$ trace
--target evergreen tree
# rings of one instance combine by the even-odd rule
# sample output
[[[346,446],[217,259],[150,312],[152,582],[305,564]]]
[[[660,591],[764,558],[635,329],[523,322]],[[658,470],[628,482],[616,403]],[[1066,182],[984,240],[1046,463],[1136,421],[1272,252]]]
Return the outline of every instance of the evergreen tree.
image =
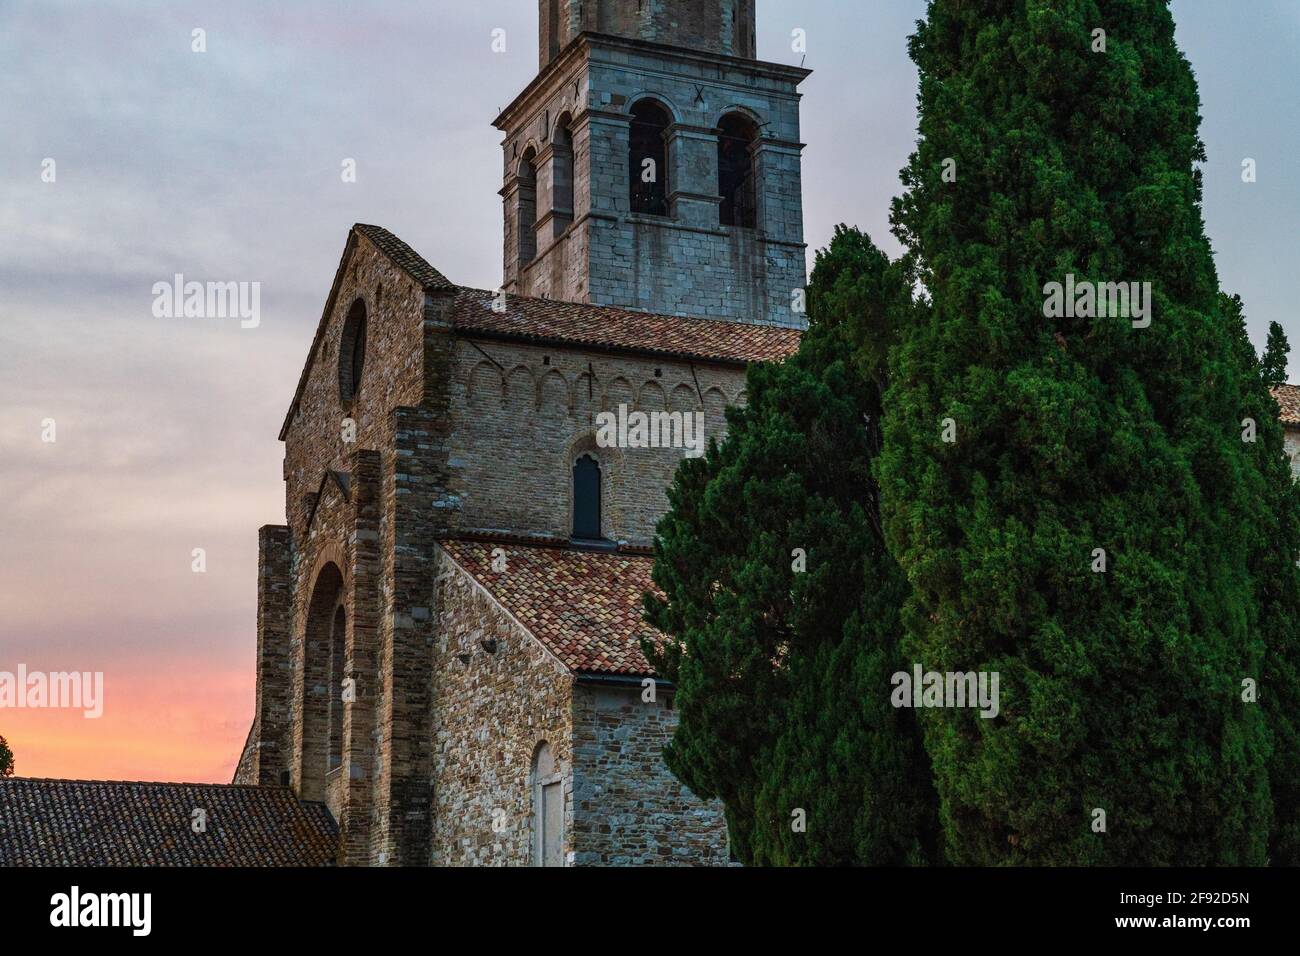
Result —
[[[1266,487],[1241,423],[1259,403],[1259,371],[1241,358],[1222,301],[1201,214],[1199,103],[1191,68],[1174,43],[1174,25],[1165,0],[932,0],[910,47],[920,73],[920,136],[892,216],[931,300],[931,308],[900,330],[885,401],[884,449],[877,462],[887,542],[910,582],[904,649],[927,669],[1000,673],[1000,715],[986,720],[970,709],[928,708],[920,714],[940,796],[948,857],[961,864],[1256,864],[1264,861],[1269,822],[1268,737],[1261,706],[1243,701],[1242,680],[1266,672],[1257,578]],[[1149,312],[1096,314],[1096,283],[1150,284]],[[1085,290],[1063,308],[1068,287]],[[1293,615],[1277,594],[1276,614]]]
[[[12,776],[14,772],[14,757],[12,752],[4,737],[0,735],[0,777],[8,776]]]
[[[936,859],[937,807],[913,714],[888,704],[889,675],[902,667],[897,645],[905,583],[883,546],[870,464],[880,442],[880,366],[899,310],[910,308],[910,279],[858,232],[840,229],[818,261],[809,290],[810,328],[797,355],[782,364],[750,367],[747,380],[748,406],[728,411],[728,438],[700,459],[685,459],[669,492],[670,510],[657,529],[654,578],[667,600],[647,596],[647,619],[671,638],[662,649],[646,648],[661,675],[676,682],[679,725],[665,755],[670,769],[700,796],[723,798],[735,854],[749,864],[902,864]]]
[[[1261,363],[1264,381],[1269,387],[1287,383],[1288,356],[1290,347],[1283,330],[1277,322],[1270,322],[1265,351]]]
[[[1221,301],[1241,364],[1258,369],[1243,402],[1243,420],[1257,423],[1256,442],[1248,445],[1257,474],[1247,479],[1257,481],[1256,511],[1243,521],[1242,532],[1248,536],[1254,589],[1253,614],[1266,648],[1263,678],[1257,681],[1259,698],[1271,730],[1272,751],[1268,772],[1274,811],[1269,843],[1270,863],[1300,866],[1300,636],[1296,632],[1300,593],[1300,488],[1294,484],[1285,450],[1277,403],[1268,390],[1280,380],[1270,365],[1270,353],[1285,371],[1287,346],[1281,330],[1273,322],[1264,356],[1258,362],[1248,337],[1241,298],[1223,295]]]

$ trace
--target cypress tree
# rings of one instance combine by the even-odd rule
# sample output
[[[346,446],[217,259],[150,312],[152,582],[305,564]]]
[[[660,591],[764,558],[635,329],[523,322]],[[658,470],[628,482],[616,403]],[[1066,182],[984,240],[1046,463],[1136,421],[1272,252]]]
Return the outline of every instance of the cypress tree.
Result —
[[[1241,422],[1259,402],[1259,371],[1243,360],[1222,301],[1201,214],[1199,102],[1192,70],[1174,42],[1174,24],[1165,0],[933,0],[910,45],[920,74],[919,135],[892,218],[932,302],[900,331],[885,402],[884,450],[877,463],[887,541],[912,586],[904,611],[906,651],[930,670],[999,672],[1000,714],[989,720],[966,708],[925,709],[920,715],[938,789],[948,855],[962,864],[1259,864],[1270,828],[1269,737],[1260,705],[1243,701],[1243,680],[1266,672],[1257,577],[1266,486]],[[1150,283],[1149,310],[1100,313],[1079,290],[1119,283]]]
[[[1263,378],[1267,385],[1274,386],[1285,384],[1287,379],[1288,356],[1290,348],[1283,330],[1277,322],[1270,322],[1268,332],[1265,352],[1261,362]],[[1238,297],[1236,306],[1240,308],[1240,301]]]
[[[654,579],[667,598],[646,597],[647,619],[671,638],[662,649],[646,648],[661,674],[675,682],[679,724],[665,755],[669,768],[700,796],[723,798],[735,855],[748,865],[925,863],[936,858],[937,804],[913,714],[888,705],[888,675],[901,667],[899,612],[907,586],[883,546],[871,462],[880,442],[880,367],[898,311],[910,308],[910,279],[859,233],[841,229],[818,261],[809,290],[810,328],[797,355],[780,365],[753,366],[747,374],[748,406],[728,411],[728,437],[699,460],[685,459],[669,491],[670,509],[657,528]]]
[[[1271,322],[1265,351],[1258,363],[1247,334],[1241,297],[1222,295],[1221,302],[1242,366],[1257,368],[1243,399],[1243,422],[1257,423],[1256,442],[1248,444],[1253,471],[1244,479],[1255,483],[1254,512],[1243,517],[1241,532],[1248,541],[1254,592],[1252,625],[1258,628],[1266,648],[1263,674],[1257,682],[1259,699],[1267,718],[1272,743],[1269,776],[1274,811],[1269,840],[1269,861],[1279,865],[1300,865],[1300,636],[1296,633],[1300,591],[1300,488],[1293,483],[1276,401],[1268,389],[1285,380],[1287,342],[1279,326]]]

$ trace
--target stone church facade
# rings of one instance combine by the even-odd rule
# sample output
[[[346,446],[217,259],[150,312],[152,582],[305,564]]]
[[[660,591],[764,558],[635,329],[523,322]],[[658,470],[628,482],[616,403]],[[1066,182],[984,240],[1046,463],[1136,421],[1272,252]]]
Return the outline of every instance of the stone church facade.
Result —
[[[338,826],[338,862],[347,865],[725,865],[729,854],[721,806],[698,799],[669,773],[661,756],[676,721],[671,685],[657,681],[642,652],[641,596],[650,588],[650,546],[672,476],[686,453],[679,426],[701,414],[707,437],[722,438],[725,407],[743,403],[746,364],[781,359],[796,350],[803,316],[793,307],[804,280],[797,86],[808,71],[755,61],[753,0],[540,0],[540,74],[495,121],[504,134],[504,282],[499,291],[458,287],[387,229],[360,223],[351,229],[283,429],[287,524],[259,531],[256,709],[234,782],[292,788],[301,800],[324,802]],[[655,413],[663,441],[601,441],[598,414]]]

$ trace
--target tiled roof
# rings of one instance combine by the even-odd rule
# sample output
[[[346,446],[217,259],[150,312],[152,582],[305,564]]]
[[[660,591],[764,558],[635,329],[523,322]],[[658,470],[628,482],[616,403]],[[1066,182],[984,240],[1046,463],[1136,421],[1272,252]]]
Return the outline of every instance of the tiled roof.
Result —
[[[641,555],[482,541],[444,539],[439,542],[448,555],[568,668],[581,673],[648,675],[654,672],[639,647],[639,636],[660,636],[642,618],[642,593],[656,590],[650,578],[652,558]],[[506,571],[494,571],[492,553],[498,547],[504,552]]]
[[[498,314],[490,307],[497,293],[458,287],[397,236],[380,226],[358,223],[352,227],[297,386],[278,437],[284,440],[297,410],[344,277],[344,267],[358,236],[364,236],[427,291],[455,295],[452,320],[455,328],[484,335],[544,343],[568,344],[728,363],[781,360],[798,350],[800,330],[639,312],[616,308],[507,295],[507,311]]]
[[[506,295],[504,312],[493,311],[493,302],[498,293],[462,288],[456,298],[451,316],[457,329],[540,342],[552,342],[741,363],[781,360],[796,352],[802,332],[796,329],[639,312],[612,307]]]
[[[1283,384],[1270,389],[1281,409],[1280,419],[1284,425],[1295,425],[1300,426],[1300,386],[1292,384]]]
[[[333,862],[337,846],[337,827],[323,804],[300,802],[289,788],[208,784],[120,782],[27,778],[0,778],[0,866],[322,866]],[[191,825],[196,808],[206,812],[206,833],[195,833]]]
[[[358,223],[352,228],[367,238],[399,267],[405,271],[426,290],[449,290],[456,286],[402,240],[392,233],[380,226]]]

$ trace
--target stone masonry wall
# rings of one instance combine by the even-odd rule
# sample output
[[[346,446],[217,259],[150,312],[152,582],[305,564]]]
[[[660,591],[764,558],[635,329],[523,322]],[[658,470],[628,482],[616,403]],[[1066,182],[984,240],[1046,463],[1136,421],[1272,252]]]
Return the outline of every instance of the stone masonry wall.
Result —
[[[655,524],[667,508],[666,490],[685,452],[675,448],[596,448],[596,414],[626,404],[630,410],[704,412],[705,436],[721,439],[725,433],[725,406],[744,403],[744,369],[732,366],[691,365],[680,361],[542,347],[488,340],[471,343],[461,338],[457,345],[451,383],[454,424],[451,446],[451,490],[458,499],[461,528],[541,532],[568,538],[572,528],[572,465],[579,455],[590,452],[602,466],[602,531],[608,539],[647,544],[652,540]]]
[[[574,692],[573,797],[575,863],[601,865],[727,865],[729,857],[726,826],[721,802],[702,802],[669,772],[661,755],[677,723],[671,694],[660,690],[655,703],[642,702],[642,687],[599,685],[579,681]]]
[[[792,309],[792,294],[806,285],[802,211],[798,83],[807,72],[794,68],[588,37],[585,48],[558,59],[544,80],[503,114],[505,249],[503,289],[520,294],[694,316],[802,327],[805,317]],[[631,107],[644,96],[654,98],[670,112],[667,180],[670,208],[666,218],[631,214],[629,200],[628,137]],[[723,115],[743,112],[762,128],[754,155],[758,208],[757,229],[720,226],[716,129]],[[574,176],[571,224],[556,234],[548,207],[555,171],[549,159],[537,168],[535,257],[519,262],[517,180],[520,158],[530,149],[544,157],[560,123],[568,124],[573,134]]]
[[[379,450],[392,447],[390,413],[394,407],[418,405],[423,393],[423,325],[425,298],[422,288],[365,238],[359,235],[344,268],[339,289],[307,377],[305,387],[285,437],[286,512],[295,542],[301,537],[310,507],[308,496],[316,492],[323,472],[331,468],[346,472],[350,455],[357,449]],[[339,389],[339,349],[344,322],[351,306],[359,298],[366,303],[367,323],[365,362],[359,390],[351,402],[342,402]],[[356,424],[356,442],[344,442],[343,419],[350,417]]]
[[[1284,426],[1284,450],[1290,458],[1293,476],[1296,480],[1300,480],[1300,427],[1294,426]]]
[[[293,555],[288,527],[267,525],[259,529],[257,627],[257,663],[254,723],[249,742],[248,782],[275,786],[281,783],[281,774],[290,767],[290,709],[293,669],[290,648],[293,620]]]
[[[754,57],[755,23],[754,0],[539,0],[540,64],[544,66],[580,32],[584,30],[750,58]]]
[[[433,651],[430,736],[434,754],[431,861],[435,865],[531,865],[532,799],[530,777],[533,757],[541,742],[548,743],[564,777],[566,860],[572,851],[573,820],[571,774],[571,678],[564,667],[522,631],[475,582],[439,549],[433,606],[437,608],[437,638]],[[495,640],[495,649],[490,653],[482,642]]]

